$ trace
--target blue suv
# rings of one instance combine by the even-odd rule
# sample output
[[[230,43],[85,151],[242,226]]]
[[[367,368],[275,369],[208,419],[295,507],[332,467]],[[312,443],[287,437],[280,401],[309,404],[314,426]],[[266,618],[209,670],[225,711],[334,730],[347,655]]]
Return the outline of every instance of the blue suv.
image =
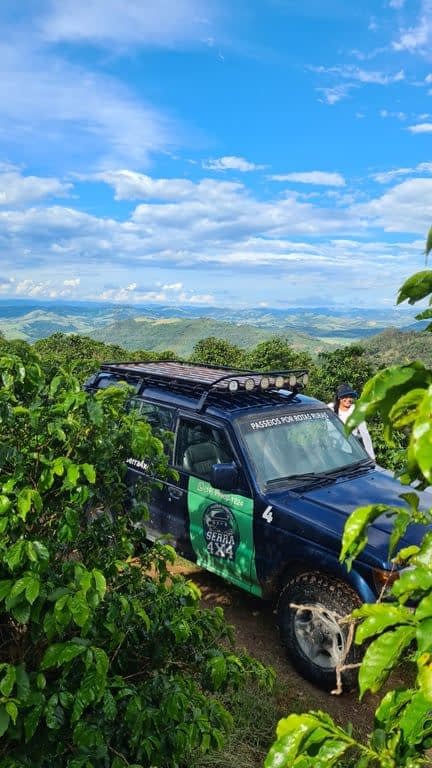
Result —
[[[356,507],[373,503],[401,506],[402,485],[388,473],[376,468],[357,438],[345,434],[344,425],[324,403],[300,394],[307,381],[306,370],[261,373],[169,361],[157,363],[104,364],[84,385],[91,392],[127,381],[132,387],[131,406],[161,434],[172,433],[175,438],[166,444],[175,479],[160,479],[153,487],[145,533],[150,541],[168,534],[178,553],[254,595],[275,601],[281,638],[294,665],[303,676],[326,690],[335,687],[337,666],[358,661],[359,649],[349,643],[346,624],[338,622],[362,602],[373,602],[396,574],[387,557],[391,520],[383,514],[370,529],[369,542],[349,573],[338,560],[345,520]],[[149,468],[144,457],[134,456],[127,461],[130,484],[149,480]],[[413,524],[402,544],[419,543],[423,530]],[[342,675],[347,688],[356,680],[351,669]]]

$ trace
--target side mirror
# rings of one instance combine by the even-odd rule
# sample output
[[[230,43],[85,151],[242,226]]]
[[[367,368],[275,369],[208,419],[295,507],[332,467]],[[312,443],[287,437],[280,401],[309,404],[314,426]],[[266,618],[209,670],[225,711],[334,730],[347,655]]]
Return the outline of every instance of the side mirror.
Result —
[[[236,490],[238,485],[238,470],[234,461],[229,463],[222,463],[214,464],[211,469],[210,480],[211,486],[221,491],[232,492]]]

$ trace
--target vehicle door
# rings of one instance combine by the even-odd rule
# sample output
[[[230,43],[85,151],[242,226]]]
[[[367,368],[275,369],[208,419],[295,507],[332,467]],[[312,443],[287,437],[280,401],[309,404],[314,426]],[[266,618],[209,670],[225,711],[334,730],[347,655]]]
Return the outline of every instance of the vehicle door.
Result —
[[[127,462],[130,481],[135,484],[140,482],[151,483],[151,490],[148,500],[149,519],[145,523],[147,539],[154,540],[164,534],[174,535],[176,526],[169,514],[172,498],[178,500],[182,494],[178,492],[177,482],[166,477],[160,478],[146,459],[142,460],[138,457],[131,457]],[[136,398],[131,401],[131,406],[139,416],[145,419],[150,425],[155,436],[161,439],[170,464],[172,468],[175,423],[177,412],[175,408],[146,401]]]
[[[184,492],[184,497],[178,507],[179,511],[187,516],[191,547],[199,565],[226,578],[243,588],[260,594],[256,577],[253,532],[253,498],[232,443],[225,428],[219,425],[180,415],[178,423],[175,443],[174,466],[180,477],[179,486]],[[238,469],[238,486],[228,493],[212,487],[210,483],[211,469],[214,464],[235,462]]]

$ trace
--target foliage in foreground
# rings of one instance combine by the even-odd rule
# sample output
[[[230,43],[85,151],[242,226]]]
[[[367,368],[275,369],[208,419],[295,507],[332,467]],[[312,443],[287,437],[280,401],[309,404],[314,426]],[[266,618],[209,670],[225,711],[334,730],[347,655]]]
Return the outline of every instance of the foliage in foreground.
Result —
[[[400,575],[391,588],[392,601],[363,606],[352,613],[357,623],[355,643],[368,643],[359,672],[360,696],[380,690],[391,672],[409,654],[417,669],[414,687],[387,691],[375,713],[373,731],[366,744],[359,742],[353,734],[350,726],[344,729],[336,725],[330,716],[322,712],[291,715],[279,722],[275,741],[265,762],[266,768],[313,768],[340,766],[343,759],[350,759],[352,768],[414,768],[431,763],[426,751],[432,747],[432,529],[432,510],[420,506],[418,495],[409,486],[402,496],[405,506],[393,509],[380,505],[371,505],[357,509],[347,521],[342,542],[341,560],[349,567],[367,542],[367,526],[382,514],[393,515],[394,523],[390,543],[390,556],[394,559],[395,567],[402,567]],[[421,488],[432,483],[432,371],[417,361],[405,365],[392,367],[381,371],[368,381],[349,424],[352,428],[364,419],[379,415],[383,422],[385,439],[391,446],[399,429],[409,429],[404,482],[409,483],[416,481]],[[411,276],[401,288],[398,300],[413,303],[427,297],[432,306],[432,269]],[[412,521],[428,526],[421,544],[396,551],[403,535]],[[419,319],[432,318],[432,308],[418,315]],[[428,237],[427,254],[432,248],[432,229]]]
[[[145,457],[161,477],[167,470],[162,445],[147,425],[125,410],[126,388],[109,388],[90,398],[75,378],[61,374],[46,382],[38,360],[26,346],[22,356],[11,354],[0,357],[0,613],[0,765],[4,768],[111,768],[185,765],[191,752],[205,752],[220,745],[231,720],[229,713],[209,692],[240,683],[248,671],[266,683],[270,674],[247,657],[239,658],[230,649],[230,632],[221,610],[205,611],[198,607],[199,590],[191,583],[169,575],[167,567],[174,554],[170,547],[157,546],[141,556],[136,555],[145,535],[141,526],[145,493],[126,510],[125,459],[132,454]]]

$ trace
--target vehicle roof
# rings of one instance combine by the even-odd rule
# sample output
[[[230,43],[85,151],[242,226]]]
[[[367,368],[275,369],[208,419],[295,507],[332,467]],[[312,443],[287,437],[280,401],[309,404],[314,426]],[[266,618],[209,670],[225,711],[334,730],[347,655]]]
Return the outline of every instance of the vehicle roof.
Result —
[[[135,387],[137,395],[174,407],[180,407],[195,413],[204,413],[217,417],[231,420],[241,415],[288,407],[298,408],[323,407],[323,403],[299,393],[307,373],[305,369],[263,372],[215,366],[186,363],[175,361],[163,361],[156,363],[107,363],[102,365],[100,371],[85,384],[86,388],[91,389],[110,385],[113,380],[123,380]],[[236,391],[229,391],[233,381],[238,383]],[[268,379],[267,388],[263,389],[261,385],[263,379]],[[252,391],[246,391],[246,381],[252,387]],[[285,387],[280,387],[282,379]],[[275,383],[279,382],[279,387],[275,388]]]

